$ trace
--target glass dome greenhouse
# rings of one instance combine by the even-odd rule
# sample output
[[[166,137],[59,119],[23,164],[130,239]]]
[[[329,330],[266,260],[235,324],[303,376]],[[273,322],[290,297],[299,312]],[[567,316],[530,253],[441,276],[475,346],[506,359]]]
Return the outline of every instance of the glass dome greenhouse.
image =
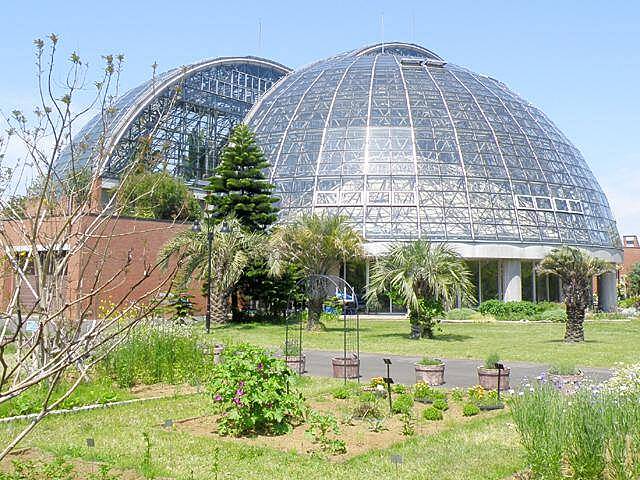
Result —
[[[324,211],[347,216],[363,234],[373,252],[389,242],[418,239],[460,243],[468,256],[493,258],[504,257],[532,258],[544,256],[539,250],[526,252],[529,246],[581,245],[613,260],[621,245],[609,203],[581,154],[544,113],[508,89],[502,82],[450,63],[429,50],[414,44],[386,43],[352,51],[310,64],[283,78],[254,105],[246,119],[271,164],[270,179],[276,185],[283,216]],[[496,251],[495,243],[504,246],[503,251]]]

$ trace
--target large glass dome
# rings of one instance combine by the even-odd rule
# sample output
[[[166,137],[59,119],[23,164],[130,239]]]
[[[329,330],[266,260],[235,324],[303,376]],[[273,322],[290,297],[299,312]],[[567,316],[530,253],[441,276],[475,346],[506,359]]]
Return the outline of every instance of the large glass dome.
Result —
[[[447,62],[429,50],[413,44],[391,43],[366,47],[311,64],[282,79],[257,102],[246,118],[271,164],[270,179],[276,184],[283,216],[306,212],[329,212],[348,216],[371,243],[421,238],[466,243],[573,244],[604,249],[618,249],[620,240],[608,202],[581,154],[557,127],[540,111],[498,81]]]

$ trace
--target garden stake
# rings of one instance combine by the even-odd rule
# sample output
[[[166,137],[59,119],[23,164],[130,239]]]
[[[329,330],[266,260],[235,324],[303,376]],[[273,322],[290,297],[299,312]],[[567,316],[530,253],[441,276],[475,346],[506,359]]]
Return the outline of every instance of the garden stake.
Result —
[[[501,371],[504,367],[503,364],[499,363],[495,363],[495,367],[498,371],[497,388],[497,397],[498,403],[500,403],[501,377]]]
[[[390,413],[392,412],[391,383],[392,385],[393,381],[390,376],[390,370],[391,360],[387,358],[382,359],[386,365],[387,371],[387,375],[384,380],[387,385],[389,408]]]

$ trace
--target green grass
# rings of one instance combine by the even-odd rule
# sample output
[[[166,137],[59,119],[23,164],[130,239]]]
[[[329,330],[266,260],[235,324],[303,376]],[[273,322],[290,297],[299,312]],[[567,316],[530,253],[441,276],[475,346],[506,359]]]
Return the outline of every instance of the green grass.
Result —
[[[159,427],[166,418],[181,419],[210,413],[209,400],[200,394],[189,397],[175,398],[45,419],[20,446],[33,446],[53,454],[106,462],[113,467],[139,470],[145,449],[142,432],[149,432],[151,441],[151,474],[183,480],[214,479],[211,467],[219,447],[220,478],[289,480],[293,478],[351,480],[377,478],[420,479],[425,478],[482,480],[504,478],[521,469],[523,458],[515,432],[506,413],[488,417],[480,417],[463,425],[450,420],[442,432],[429,436],[418,436],[383,450],[375,450],[341,463],[330,462],[316,455],[302,455],[242,444],[234,441],[219,441],[179,431],[166,431]],[[327,392],[338,383],[324,379],[304,379],[303,384],[307,396]],[[4,442],[24,424],[0,425],[0,441]],[[390,454],[399,454],[404,457],[396,475],[396,468],[389,461]],[[95,438],[95,448],[86,447],[86,437]]]
[[[437,334],[436,339],[409,340],[409,325],[407,320],[376,319],[372,320],[361,320],[360,350],[364,352],[454,358],[484,359],[490,352],[498,352],[504,361],[526,361],[544,363],[564,362],[584,366],[609,367],[618,362],[629,363],[638,361],[637,346],[640,341],[640,320],[614,322],[608,321],[585,322],[585,343],[572,345],[563,343],[565,324],[540,323],[447,323],[442,325],[443,332]],[[215,328],[210,338],[224,342],[237,342],[244,341],[268,347],[280,348],[285,334],[283,325],[251,324],[234,324]],[[304,332],[304,349],[342,350],[342,330],[339,321],[327,323],[327,331]]]

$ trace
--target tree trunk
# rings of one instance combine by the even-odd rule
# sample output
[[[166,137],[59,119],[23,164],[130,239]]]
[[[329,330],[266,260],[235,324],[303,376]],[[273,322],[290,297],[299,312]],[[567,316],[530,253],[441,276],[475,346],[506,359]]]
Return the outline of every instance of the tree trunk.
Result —
[[[308,305],[308,317],[307,330],[311,331],[317,329],[319,326],[319,320],[321,315],[324,302],[322,298],[310,298]]]
[[[584,333],[583,324],[585,316],[585,308],[580,306],[567,304],[566,308],[567,318],[566,328],[564,341],[572,343],[584,341]]]
[[[212,292],[211,295],[211,315],[212,321],[217,323],[222,324],[226,323],[226,298],[225,294]]]
[[[420,325],[416,323],[411,323],[411,334],[410,338],[416,340],[422,338],[422,330]]]

